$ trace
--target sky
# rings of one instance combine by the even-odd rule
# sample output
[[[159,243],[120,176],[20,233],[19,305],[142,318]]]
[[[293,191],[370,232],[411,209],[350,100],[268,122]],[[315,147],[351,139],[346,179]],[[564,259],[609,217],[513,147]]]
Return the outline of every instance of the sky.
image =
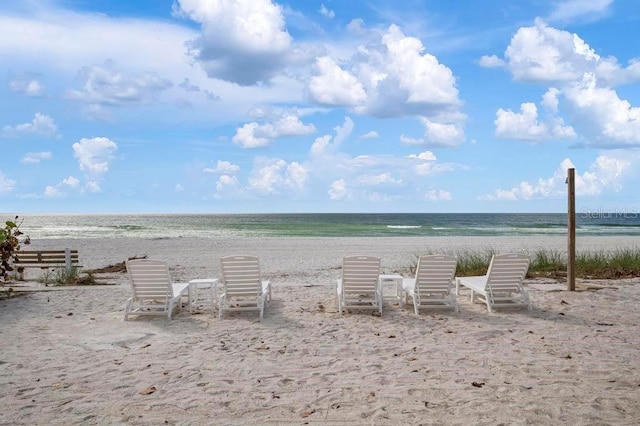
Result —
[[[400,2],[364,0],[0,0],[0,211],[6,214],[51,213],[224,213],[567,212],[567,169],[576,169],[576,211],[639,213],[640,201],[640,4],[635,0],[408,0]]]

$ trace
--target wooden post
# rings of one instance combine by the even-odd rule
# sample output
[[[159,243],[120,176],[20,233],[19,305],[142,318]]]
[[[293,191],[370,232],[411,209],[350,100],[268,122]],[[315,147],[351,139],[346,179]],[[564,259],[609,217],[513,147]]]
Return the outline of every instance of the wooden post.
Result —
[[[567,258],[567,291],[575,291],[575,251],[576,247],[575,234],[576,225],[575,220],[575,168],[569,168],[567,180],[568,188],[568,235]]]
[[[65,248],[65,268],[67,273],[69,273],[70,272],[72,268],[71,257],[71,253],[69,248]]]

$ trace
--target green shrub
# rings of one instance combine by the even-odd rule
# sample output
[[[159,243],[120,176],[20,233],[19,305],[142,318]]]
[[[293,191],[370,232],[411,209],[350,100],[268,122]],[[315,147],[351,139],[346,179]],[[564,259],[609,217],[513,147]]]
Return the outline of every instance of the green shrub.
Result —
[[[16,255],[16,253],[20,248],[20,242],[19,238],[24,234],[19,230],[18,217],[17,215],[13,221],[6,221],[4,227],[0,228],[0,284],[4,285],[0,290],[0,298],[7,298],[12,297],[15,293],[12,288],[5,289],[4,284],[9,278],[9,273],[14,270],[13,265],[12,265]],[[30,242],[28,235],[23,242],[25,244],[29,244]]]
[[[4,227],[0,228],[0,281],[6,281],[9,277],[9,272],[14,271],[12,264],[15,258],[17,252],[20,248],[20,237],[24,234],[19,230],[18,217],[17,215],[13,221],[6,221]],[[23,242],[25,244],[29,244],[30,242],[28,235]]]

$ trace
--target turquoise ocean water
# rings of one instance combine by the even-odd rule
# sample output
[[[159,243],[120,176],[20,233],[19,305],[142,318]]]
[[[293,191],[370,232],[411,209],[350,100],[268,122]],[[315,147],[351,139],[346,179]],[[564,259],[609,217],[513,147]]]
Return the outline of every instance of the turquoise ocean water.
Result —
[[[71,215],[24,215],[19,218],[22,222],[21,229],[33,239],[72,238],[117,238],[122,237],[159,238],[234,236],[309,237],[454,236],[513,236],[536,235],[567,235],[567,214],[448,214],[428,213],[424,214],[193,214]],[[586,212],[576,214],[577,235],[610,236],[640,236],[640,213],[630,212]]]

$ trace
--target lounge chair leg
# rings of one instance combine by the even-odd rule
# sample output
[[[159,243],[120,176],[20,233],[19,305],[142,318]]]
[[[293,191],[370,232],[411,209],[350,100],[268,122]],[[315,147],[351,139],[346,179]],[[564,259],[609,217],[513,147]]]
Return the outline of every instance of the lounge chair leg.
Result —
[[[130,299],[128,299],[126,303],[125,310],[124,320],[127,321],[128,319],[128,315],[130,314],[132,306],[133,301],[130,297]]]

